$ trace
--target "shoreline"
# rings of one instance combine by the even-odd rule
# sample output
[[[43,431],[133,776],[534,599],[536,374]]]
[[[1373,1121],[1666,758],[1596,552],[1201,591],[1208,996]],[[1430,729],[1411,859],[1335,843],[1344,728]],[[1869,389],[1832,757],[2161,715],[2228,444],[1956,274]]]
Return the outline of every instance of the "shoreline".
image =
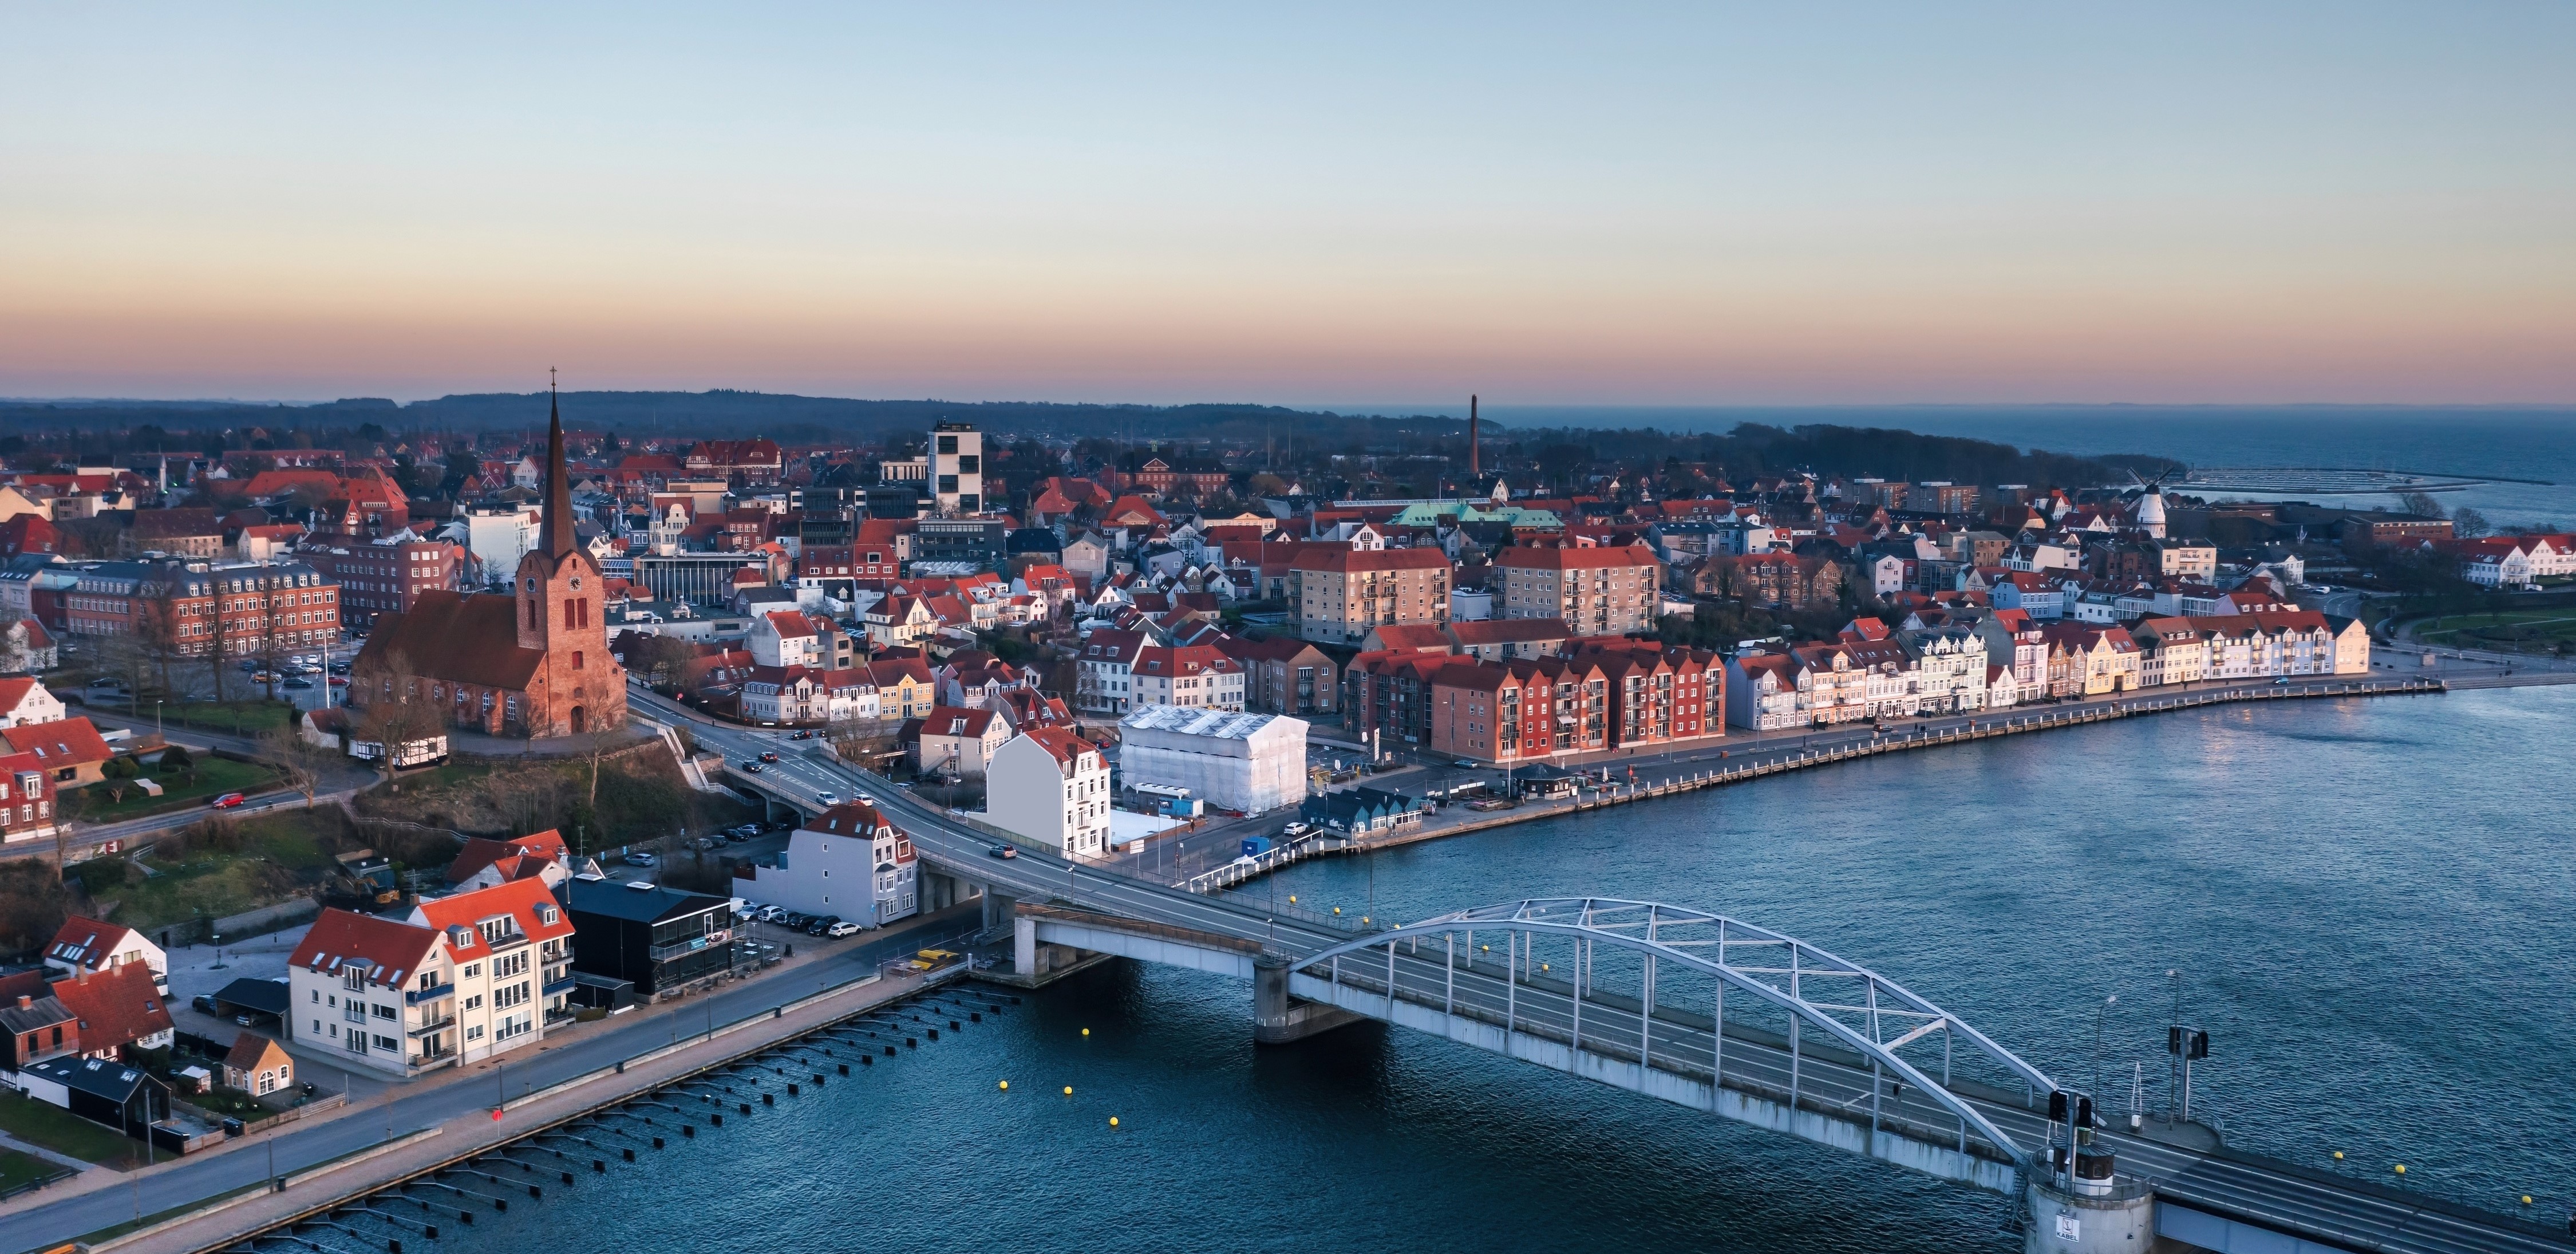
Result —
[[[1347,840],[1323,856],[1363,854],[1507,826],[1620,806],[1864,758],[2223,704],[2346,697],[2444,693],[2454,690],[2576,683],[2576,674],[2527,676],[2475,676],[2465,680],[2440,678],[2323,680],[2294,686],[2220,689],[2086,706],[2057,712],[2044,709],[1961,728],[1919,728],[1829,747],[1774,750],[1768,759],[1721,767],[1696,767],[1695,763],[1657,763],[1658,781],[1612,782],[1590,799],[1526,804],[1504,811],[1479,813],[1457,809],[1464,817],[1451,824],[1432,819],[1406,832]]]

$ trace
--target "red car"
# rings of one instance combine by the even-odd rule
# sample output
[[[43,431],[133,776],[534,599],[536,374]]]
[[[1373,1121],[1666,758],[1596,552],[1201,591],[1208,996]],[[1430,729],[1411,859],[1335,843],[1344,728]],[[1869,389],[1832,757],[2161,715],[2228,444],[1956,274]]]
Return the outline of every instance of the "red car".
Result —
[[[335,687],[348,686],[350,681],[346,677],[332,676],[327,681],[329,685]]]
[[[243,805],[245,801],[245,795],[239,792],[232,792],[215,797],[210,804],[213,808],[234,808]]]

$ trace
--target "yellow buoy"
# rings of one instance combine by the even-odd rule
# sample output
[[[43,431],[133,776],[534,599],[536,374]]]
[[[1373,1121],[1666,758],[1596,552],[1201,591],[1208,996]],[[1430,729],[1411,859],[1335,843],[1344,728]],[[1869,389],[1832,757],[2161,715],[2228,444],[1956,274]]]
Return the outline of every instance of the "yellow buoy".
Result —
[[[2336,1161],[2340,1161],[2344,1160],[2345,1156],[2342,1151],[2333,1151],[2333,1157]]]
[[[2401,1163],[2395,1165],[2394,1169],[2396,1173],[2401,1175],[2405,1173],[2406,1169],[2405,1165]]]
[[[1290,903],[1294,905],[1297,901],[1297,895],[1291,894],[1289,898]]]
[[[2521,1196],[2521,1204],[2528,1206],[2533,1204],[2533,1198],[2527,1194]]]
[[[1088,1037],[1090,1034],[1090,1030],[1086,1027],[1080,1030],[1083,1037]]]
[[[999,1089],[1003,1091],[1007,1091],[1009,1087],[1009,1083],[1007,1080],[999,1081]]]
[[[1338,916],[1342,914],[1342,911],[1340,907],[1334,907],[1333,911],[1334,915]]]
[[[1070,1086],[1065,1086],[1062,1091],[1064,1095],[1070,1096],[1073,1090]]]
[[[1548,963],[1542,963],[1542,971],[1548,971],[1553,969]]]
[[[1110,1126],[1115,1127],[1119,1125],[1119,1118],[1112,1116],[1108,1121]]]
[[[1370,922],[1369,916],[1363,916],[1362,920],[1365,925]]]
[[[1479,947],[1484,951],[1482,952],[1490,952],[1490,944]]]

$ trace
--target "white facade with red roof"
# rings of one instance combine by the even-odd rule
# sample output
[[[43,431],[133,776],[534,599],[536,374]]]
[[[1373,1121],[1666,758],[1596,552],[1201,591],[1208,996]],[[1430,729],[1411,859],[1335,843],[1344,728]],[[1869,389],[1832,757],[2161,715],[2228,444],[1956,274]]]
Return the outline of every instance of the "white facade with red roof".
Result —
[[[1024,731],[996,748],[988,767],[986,821],[1073,858],[1096,859],[1109,855],[1112,799],[1108,768],[1098,747],[1063,728],[1042,726]]]
[[[831,808],[798,826],[777,865],[744,868],[734,881],[735,896],[813,916],[831,916],[875,928],[918,913],[918,858],[909,840],[871,805],[851,803]]]
[[[344,1063],[400,1077],[455,1063],[457,1058],[455,985],[452,966],[437,929],[333,908],[323,910],[288,958],[289,1004],[283,1019],[289,1039]]]
[[[27,723],[40,723],[56,721],[65,717],[65,706],[39,681],[31,676],[0,678],[0,729]]]
[[[1149,646],[1140,650],[1131,671],[1132,696],[1128,708],[1132,710],[1153,704],[1240,712],[1244,705],[1244,667],[1211,645],[1173,646]]]
[[[109,971],[138,963],[152,972],[155,983],[167,994],[167,953],[146,936],[130,927],[75,916],[68,918],[43,951],[44,966],[59,977],[75,977],[89,973]]]
[[[417,904],[409,921],[441,933],[440,946],[455,977],[454,1012],[457,1044],[464,1063],[538,1042],[550,1023],[569,1018],[565,1002],[572,989],[572,922],[541,880],[529,878]]]

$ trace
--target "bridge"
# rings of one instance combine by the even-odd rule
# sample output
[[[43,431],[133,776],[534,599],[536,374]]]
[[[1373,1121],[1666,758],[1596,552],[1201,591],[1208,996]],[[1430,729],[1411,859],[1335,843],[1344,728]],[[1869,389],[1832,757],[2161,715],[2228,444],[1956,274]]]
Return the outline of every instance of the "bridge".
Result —
[[[1810,943],[1748,922],[1663,903],[1576,898],[1526,900],[1460,909],[1398,926],[1373,920],[1366,929],[1239,892],[1199,895],[1027,848],[1010,860],[990,857],[993,835],[819,749],[728,782],[813,814],[822,791],[873,797],[932,869],[986,899],[988,925],[1013,929],[1017,971],[1036,978],[1077,955],[1114,955],[1247,979],[1256,1039],[1281,1043],[1368,1018],[2017,1199],[2029,1251],[2180,1250],[2453,1254],[2576,1250],[2575,1242],[2532,1223],[2224,1149],[2088,1128],[2079,1148],[2049,1106],[2063,1086],[1947,1009],[1880,974]],[[759,733],[700,725],[699,739],[744,748],[789,747]]]

